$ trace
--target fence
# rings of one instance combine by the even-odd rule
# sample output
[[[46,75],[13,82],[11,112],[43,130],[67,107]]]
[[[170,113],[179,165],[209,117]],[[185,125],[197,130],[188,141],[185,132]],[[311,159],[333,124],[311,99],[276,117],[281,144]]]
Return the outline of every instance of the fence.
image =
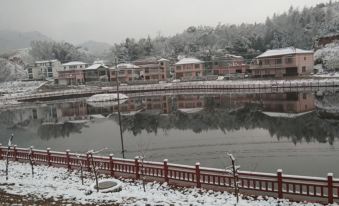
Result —
[[[166,159],[162,163],[145,161],[142,165],[137,158],[134,160],[115,158],[111,155],[107,157],[99,156],[93,156],[94,165],[98,166],[101,173],[109,174],[112,176],[129,176],[130,178],[139,179],[143,176],[152,181],[166,182],[173,185],[188,186],[195,186],[198,188],[209,188],[217,190],[232,190],[233,186],[233,176],[220,169],[207,168],[201,167],[199,163],[194,166],[190,166],[173,164],[169,164]],[[240,190],[248,194],[258,195],[263,193],[280,198],[284,197],[299,200],[304,200],[308,199],[312,201],[327,203],[339,202],[339,179],[334,179],[331,173],[325,178],[298,176],[286,175],[279,169],[276,174],[241,171],[239,173],[238,179]],[[89,171],[91,171],[91,154],[79,155],[72,153],[68,150],[61,152],[51,151],[48,147],[47,150],[33,150],[32,157],[36,163],[50,166],[63,167],[70,169],[76,169],[80,167],[80,162]],[[24,162],[29,160],[29,149],[18,148],[14,145],[8,152],[9,157],[15,161],[20,161]],[[7,148],[0,145],[0,160],[5,158],[7,152]]]

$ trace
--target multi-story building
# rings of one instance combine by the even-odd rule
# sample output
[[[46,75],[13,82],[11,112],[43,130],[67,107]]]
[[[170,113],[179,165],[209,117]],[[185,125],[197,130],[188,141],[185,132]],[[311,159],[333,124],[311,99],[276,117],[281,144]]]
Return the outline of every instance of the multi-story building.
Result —
[[[139,71],[137,71],[141,68],[133,64],[123,63],[124,64],[119,64],[116,66],[110,68],[110,81],[116,81],[117,79],[117,74],[115,73],[118,73],[118,78],[119,82],[127,82],[135,80],[139,78]],[[117,67],[118,69],[118,70],[116,69]]]
[[[58,84],[64,85],[83,84],[85,83],[85,80],[84,69],[88,67],[88,64],[83,62],[73,61],[75,62],[70,62],[63,64],[62,65],[62,70],[58,71]]]
[[[110,72],[108,67],[106,65],[102,64],[94,64],[84,69],[85,81],[85,82],[102,81],[109,81],[109,76]]]
[[[184,79],[189,80],[196,79],[203,76],[204,68],[204,62],[195,58],[184,58],[175,64],[175,78],[178,79]]]
[[[314,59],[313,54],[315,52],[308,50],[304,50],[291,47],[286,48],[272,50],[269,50],[262,54],[256,57],[252,62],[250,66],[250,69],[253,77],[277,77],[292,76],[305,75],[309,74],[313,72]]]
[[[217,57],[213,58],[212,62],[211,69],[213,75],[225,76],[233,74],[245,74],[249,68],[249,65],[245,63],[245,61],[243,57],[229,54],[227,54],[221,57]]]
[[[156,60],[158,59],[153,57],[151,58],[143,59],[134,61],[133,63],[140,68],[138,69],[137,69],[140,81],[141,80],[147,80],[160,81],[167,80],[167,78],[169,71],[169,60],[161,58],[162,59]]]
[[[34,61],[36,62],[32,65],[28,66],[27,71],[28,69],[28,75],[29,79],[34,80],[38,80],[57,79],[58,77],[58,71],[60,71],[62,67],[61,62],[57,60],[46,60],[42,61]]]

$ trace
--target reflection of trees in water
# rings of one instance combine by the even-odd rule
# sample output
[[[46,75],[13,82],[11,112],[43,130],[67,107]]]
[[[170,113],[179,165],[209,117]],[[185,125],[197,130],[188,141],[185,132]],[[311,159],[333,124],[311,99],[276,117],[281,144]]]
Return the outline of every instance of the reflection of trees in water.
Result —
[[[335,138],[338,138],[339,130],[339,121],[331,121],[320,119],[315,113],[311,113],[295,118],[276,118],[267,116],[259,111],[258,105],[248,105],[240,109],[232,111],[213,109],[215,110],[206,109],[198,113],[193,114],[189,114],[178,112],[168,115],[153,115],[145,113],[139,113],[134,116],[123,117],[122,121],[122,125],[125,131],[131,131],[135,135],[139,134],[144,130],[150,133],[156,133],[158,129],[162,129],[167,130],[172,129],[191,130],[197,133],[204,131],[219,129],[225,133],[236,130],[245,129],[253,129],[260,128],[268,130],[271,136],[275,136],[279,139],[283,137],[286,137],[296,144],[297,143],[303,141],[309,142],[316,141],[323,143],[329,142],[329,144],[333,144]]]
[[[80,134],[82,129],[85,127],[89,127],[84,123],[80,123],[82,124],[76,123],[78,124],[71,123],[67,123],[67,122],[63,124],[54,124],[42,125],[38,127],[37,133],[40,138],[46,140],[48,140],[52,138],[67,137],[72,133],[78,133]]]

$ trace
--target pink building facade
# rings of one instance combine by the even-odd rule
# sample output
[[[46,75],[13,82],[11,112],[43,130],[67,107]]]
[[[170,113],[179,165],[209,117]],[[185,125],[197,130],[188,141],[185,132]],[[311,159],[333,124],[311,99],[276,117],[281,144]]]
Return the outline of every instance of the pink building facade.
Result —
[[[273,50],[269,50],[255,58],[250,65],[250,69],[253,77],[275,77],[296,76],[310,75],[313,71],[314,59],[313,55],[313,51],[297,49],[297,48],[291,47],[287,48]]]

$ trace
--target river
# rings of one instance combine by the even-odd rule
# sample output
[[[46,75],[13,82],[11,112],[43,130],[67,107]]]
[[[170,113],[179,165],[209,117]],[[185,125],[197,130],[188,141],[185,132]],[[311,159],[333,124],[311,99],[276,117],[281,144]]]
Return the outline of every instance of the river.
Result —
[[[223,168],[231,163],[226,156],[226,152],[232,153],[243,170],[275,173],[277,169],[283,169],[284,173],[300,175],[321,176],[325,177],[329,171],[339,175],[339,167],[337,163],[339,155],[339,119],[323,115],[314,104],[319,100],[311,93],[291,92],[289,93],[243,94],[217,94],[138,97],[129,99],[121,105],[121,121],[123,133],[124,154],[127,159],[143,154],[146,160],[162,161],[166,159],[173,163],[193,165],[197,162],[201,162],[201,166]],[[72,152],[79,152],[83,153],[91,149],[110,148],[101,155],[112,153],[117,157],[122,157],[122,148],[116,104],[101,104],[93,105],[87,104],[85,99],[78,99],[61,102],[49,102],[45,104],[31,105],[19,108],[0,111],[0,142],[6,145],[9,134],[14,134],[14,143],[21,147],[28,147],[32,145],[36,148],[43,149],[49,147],[53,150],[64,151],[69,148]]]

